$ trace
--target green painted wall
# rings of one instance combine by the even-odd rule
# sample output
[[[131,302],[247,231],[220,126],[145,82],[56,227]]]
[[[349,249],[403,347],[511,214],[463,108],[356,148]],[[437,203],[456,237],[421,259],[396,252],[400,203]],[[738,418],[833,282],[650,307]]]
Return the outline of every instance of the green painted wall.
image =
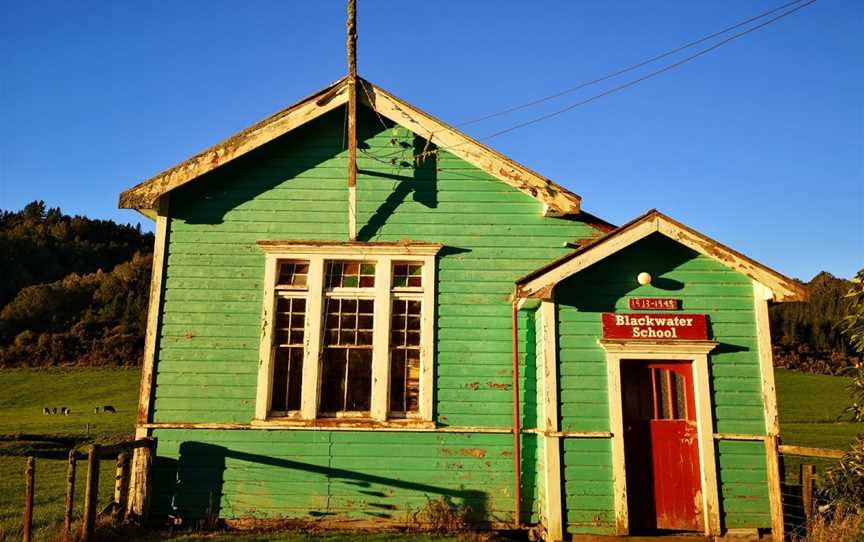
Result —
[[[173,192],[161,333],[158,347],[154,418],[156,422],[250,422],[255,402],[264,257],[254,243],[259,240],[347,240],[347,191],[342,110],[337,110]],[[446,244],[438,263],[435,416],[440,425],[510,428],[512,421],[510,293],[515,279],[568,252],[563,243],[598,234],[584,223],[542,217],[540,203],[445,152],[413,169],[411,158],[426,145],[403,128],[384,127],[372,113],[361,108],[358,195],[361,241],[421,240]],[[156,430],[159,441],[155,511],[167,514],[173,506],[188,517],[203,516],[214,493],[222,517],[338,517],[404,520],[417,508],[441,495],[471,508],[476,518],[510,522],[513,510],[512,434],[379,433],[361,432]],[[538,442],[530,434],[523,439],[523,520],[536,519]],[[522,395],[531,404],[536,393],[535,352],[529,347],[521,355]],[[520,345],[535,345],[532,314],[524,314],[520,321]],[[536,410],[522,409],[526,428],[536,424]]]
[[[601,335],[601,312],[629,312],[629,297],[672,297],[682,299],[683,311],[708,314],[713,338],[721,343],[710,356],[711,386],[714,393],[714,417],[716,432],[764,435],[766,431],[760,389],[761,383],[756,337],[753,289],[750,279],[659,234],[654,234],[560,283],[554,292],[558,303],[561,421],[563,431],[609,431],[608,402],[605,353],[597,342]],[[610,442],[605,440],[565,439],[563,461],[567,526],[571,532],[611,532],[614,526]],[[746,527],[770,527],[764,445],[759,443],[720,442],[717,449],[721,490],[722,521],[727,528]],[[655,278],[650,286],[639,286],[634,278],[641,271],[648,272]]]

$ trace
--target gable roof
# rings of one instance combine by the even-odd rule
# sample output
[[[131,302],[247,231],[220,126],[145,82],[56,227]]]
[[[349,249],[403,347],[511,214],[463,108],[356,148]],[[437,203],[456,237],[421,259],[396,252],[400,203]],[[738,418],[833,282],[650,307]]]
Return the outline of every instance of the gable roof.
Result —
[[[636,219],[612,231],[592,242],[516,281],[516,295],[520,298],[548,298],[557,283],[656,232],[669,238],[725,265],[749,277],[769,289],[775,301],[803,301],[807,299],[807,291],[801,284],[686,226],[655,210],[651,210]]]
[[[434,144],[543,203],[550,214],[561,215],[577,214],[580,210],[580,197],[403,101],[373,84],[358,77],[358,99],[381,115],[419,135]],[[145,211],[155,209],[161,196],[305,124],[346,103],[348,99],[348,78],[346,77],[277,113],[122,193],[119,200],[119,207]]]

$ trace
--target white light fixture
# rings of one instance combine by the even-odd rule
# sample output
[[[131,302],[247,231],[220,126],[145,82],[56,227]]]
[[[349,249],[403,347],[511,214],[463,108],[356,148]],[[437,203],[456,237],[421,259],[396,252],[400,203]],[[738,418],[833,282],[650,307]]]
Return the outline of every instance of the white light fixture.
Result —
[[[652,280],[652,277],[649,273],[645,272],[640,272],[637,277],[637,280],[640,285],[644,286],[650,284]]]

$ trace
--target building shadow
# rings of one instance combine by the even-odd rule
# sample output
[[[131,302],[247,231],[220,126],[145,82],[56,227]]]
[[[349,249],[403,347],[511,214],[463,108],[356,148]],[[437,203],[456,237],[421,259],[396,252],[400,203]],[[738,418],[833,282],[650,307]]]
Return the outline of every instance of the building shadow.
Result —
[[[234,505],[242,513],[257,516],[253,507],[238,504],[232,505],[231,500],[243,498],[225,490],[225,477],[229,462],[241,461],[253,467],[268,467],[266,483],[275,480],[292,480],[292,474],[296,474],[296,480],[310,480],[309,475],[321,475],[326,481],[326,486],[309,483],[309,494],[295,496],[310,503],[320,502],[322,506],[310,506],[299,514],[309,519],[344,519],[345,511],[332,503],[334,486],[349,487],[356,496],[352,515],[406,524],[410,519],[410,511],[401,500],[405,494],[396,490],[408,490],[426,498],[428,502],[444,503],[464,512],[470,521],[481,525],[489,522],[488,497],[486,492],[464,488],[454,488],[410,481],[394,477],[365,473],[353,470],[233,450],[224,446],[187,440],[180,445],[178,461],[159,457],[154,470],[154,516],[171,517],[186,524],[215,526],[218,518],[235,514]],[[255,487],[256,480],[248,480],[250,487]],[[246,468],[232,465],[231,469],[242,470]]]

